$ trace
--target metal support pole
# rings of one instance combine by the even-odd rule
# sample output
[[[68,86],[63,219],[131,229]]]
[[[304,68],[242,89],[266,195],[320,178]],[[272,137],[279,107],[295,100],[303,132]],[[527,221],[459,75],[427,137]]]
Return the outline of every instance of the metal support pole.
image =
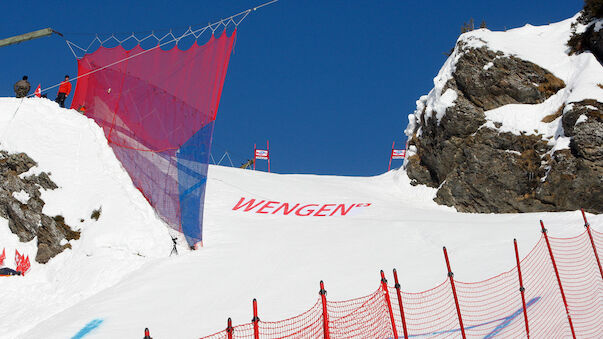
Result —
[[[583,209],[581,209],[582,215],[585,223],[585,227],[587,231],[594,253],[599,269],[601,275],[602,281],[603,279],[603,272],[598,254],[597,249],[594,243],[592,235],[590,230],[590,226],[585,215],[585,213]]]
[[[388,308],[394,339],[398,339],[398,334],[396,329],[395,320],[393,314],[392,308],[387,285],[387,281],[385,277],[384,272],[383,270],[380,271],[381,277],[381,281],[382,289],[384,290],[385,294],[385,298]]]
[[[568,320],[573,338],[575,339],[576,337],[574,329],[573,324],[564,292],[557,267],[549,241],[546,228],[545,228],[542,220],[540,220],[541,227],[548,249],[553,266],[556,276],[560,290],[563,302],[565,307]]]
[[[230,317],[229,317],[227,321],[227,329],[226,327],[227,337],[228,339],[232,339],[233,337],[233,332],[232,321]]]
[[[252,319],[254,334],[254,339],[259,339],[259,320],[257,309],[257,301],[254,297],[253,302],[253,313],[254,315]]]
[[[461,312],[456,291],[453,277],[453,273],[451,270],[448,256],[447,252],[446,247],[443,247],[443,250],[444,254],[449,277],[455,302],[458,318],[460,326],[462,337],[464,339],[466,338]]]
[[[527,313],[527,309],[525,299],[525,289],[523,285],[522,274],[520,265],[520,261],[518,252],[518,248],[516,239],[514,239],[514,247],[516,259],[517,268],[518,272],[519,282],[520,287],[519,290],[521,294],[522,302],[524,317],[526,334],[528,339],[530,338],[529,331],[529,326]]]
[[[403,306],[403,302],[402,300],[400,287],[401,287],[399,283],[396,269],[393,269],[393,273],[395,281],[395,285],[401,316],[402,323],[403,327],[404,338],[407,339],[408,337],[407,327],[406,324],[404,311]]]
[[[329,322],[327,310],[326,290],[325,290],[323,281],[321,279],[320,284],[320,288],[319,295],[321,296],[321,300],[323,313],[323,328],[324,338],[326,339],[330,339]]]

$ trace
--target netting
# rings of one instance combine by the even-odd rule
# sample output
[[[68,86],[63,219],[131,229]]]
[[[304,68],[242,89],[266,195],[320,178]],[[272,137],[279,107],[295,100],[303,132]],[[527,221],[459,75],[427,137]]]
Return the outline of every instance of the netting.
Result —
[[[217,39],[213,34],[207,43],[199,46],[196,41],[186,50],[180,50],[177,44],[171,50],[162,50],[159,46],[145,51],[140,44],[128,51],[120,45],[113,48],[102,47],[78,60],[78,70],[79,78],[71,107],[84,112],[101,126],[115,154],[131,177],[135,186],[139,189],[161,217],[172,227],[182,232],[191,246],[202,241],[203,203],[213,129],[225,77],[237,29],[228,37],[225,30]]]
[[[323,314],[321,299],[309,310],[298,316],[282,321],[270,322],[258,321],[258,338],[394,338],[385,290],[381,286],[377,291],[367,296],[345,301],[326,301],[327,315]],[[578,236],[570,238],[549,237],[550,243],[576,336],[580,338],[603,338],[603,280],[588,233],[584,232]],[[518,267],[483,281],[470,283],[454,280],[466,337],[492,338],[497,337],[526,337],[526,329],[518,275]],[[530,336],[537,338],[555,338],[572,336],[568,318],[555,271],[544,235],[524,259],[520,261]],[[400,292],[409,337],[461,338],[461,332],[450,280],[446,279],[443,283],[427,291],[415,293]],[[404,338],[404,330],[396,288],[387,286],[397,337]],[[253,323],[234,327],[232,332],[223,331],[204,338],[218,339],[239,338],[255,338]],[[603,233],[591,230],[594,244],[598,251],[603,247]],[[325,333],[323,322],[326,315],[329,332]]]

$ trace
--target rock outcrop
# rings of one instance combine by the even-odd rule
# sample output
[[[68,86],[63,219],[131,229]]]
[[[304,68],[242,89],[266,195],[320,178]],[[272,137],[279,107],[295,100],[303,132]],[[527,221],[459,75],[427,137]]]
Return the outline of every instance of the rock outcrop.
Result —
[[[61,216],[50,217],[42,212],[45,203],[41,198],[40,188],[47,190],[52,190],[57,188],[56,184],[52,181],[47,173],[34,174],[23,176],[32,167],[38,164],[24,153],[10,154],[4,151],[0,151],[0,216],[8,220],[10,230],[19,237],[20,241],[27,242],[37,237],[38,251],[35,260],[40,263],[45,263],[71,245],[63,240],[79,239],[79,232],[73,230],[66,224]]]
[[[570,103],[545,119],[558,122],[560,116],[565,136],[571,138],[569,149],[554,150],[546,138],[537,133],[525,133],[517,134],[499,131],[500,123],[487,122],[484,112],[509,104],[540,104],[565,87],[565,83],[547,70],[531,62],[490,50],[486,47],[466,47],[462,41],[455,47],[459,53],[451,76],[443,87],[442,92],[451,89],[456,92],[456,99],[439,120],[423,113],[411,126],[409,143],[414,151],[408,160],[406,170],[414,184],[422,184],[438,188],[435,201],[463,212],[496,213],[575,210],[581,208],[596,213],[603,213],[603,104],[594,100]]]

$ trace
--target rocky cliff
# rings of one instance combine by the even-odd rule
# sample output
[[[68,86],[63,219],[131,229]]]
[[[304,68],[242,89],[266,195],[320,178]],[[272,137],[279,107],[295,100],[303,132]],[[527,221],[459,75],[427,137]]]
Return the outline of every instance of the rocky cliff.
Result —
[[[20,242],[28,242],[37,237],[38,250],[35,260],[40,263],[45,263],[65,249],[72,247],[67,241],[79,238],[79,232],[72,230],[64,221],[63,217],[59,216],[50,217],[42,212],[45,203],[42,201],[40,189],[50,190],[57,189],[56,185],[45,172],[27,175],[28,171],[38,164],[24,153],[10,154],[4,151],[0,151],[0,217],[7,219],[10,230],[19,237]]]
[[[574,210],[582,208],[595,213],[603,213],[603,83],[603,69],[595,57],[589,52],[569,57],[565,43],[570,35],[570,25],[574,19],[543,27],[528,26],[507,32],[491,32],[485,29],[463,34],[459,39],[452,54],[434,81],[435,87],[429,94],[420,98],[415,113],[409,116],[410,123],[406,130],[409,140],[409,156],[406,169],[414,184],[422,184],[438,188],[435,201],[463,212],[495,213]]]

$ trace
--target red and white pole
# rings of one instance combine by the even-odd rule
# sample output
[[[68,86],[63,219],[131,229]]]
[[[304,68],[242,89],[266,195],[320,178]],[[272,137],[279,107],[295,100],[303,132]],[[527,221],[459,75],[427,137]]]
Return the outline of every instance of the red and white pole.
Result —
[[[548,249],[552,263],[556,276],[560,290],[560,291],[565,308],[573,339],[577,338],[576,337],[573,325],[567,302],[559,274],[551,247],[549,241],[546,228],[545,228],[542,220],[540,220],[541,227]]]
[[[518,252],[518,248],[516,239],[514,239],[514,247],[516,259],[517,268],[518,272],[519,282],[520,287],[519,290],[521,294],[522,302],[524,317],[526,334],[528,339],[530,338],[529,331],[529,326],[527,313],[527,309],[525,299],[525,289],[523,285],[522,275],[519,256]]]
[[[462,338],[465,339],[466,337],[460,308],[456,291],[453,277],[453,273],[451,270],[448,256],[446,248],[447,247],[443,247],[443,250],[444,254],[449,277],[452,289],[454,299],[456,307]]]
[[[385,298],[390,318],[392,331],[393,331],[394,339],[398,339],[398,334],[396,329],[395,320],[393,314],[392,308],[387,285],[387,281],[385,277],[384,272],[383,270],[380,271],[381,277],[381,281],[382,289],[384,290],[385,294]]]
[[[269,142],[267,139],[267,144],[268,160],[267,158],[268,164],[268,171],[270,174],[270,161],[271,155],[269,149]]]
[[[319,295],[321,296],[321,300],[323,313],[323,328],[324,338],[326,339],[330,339],[329,321],[328,316],[327,307],[326,292],[323,281],[321,279],[320,284],[320,288]]]
[[[254,339],[259,339],[259,320],[257,308],[257,301],[254,297],[253,302],[253,313],[254,315],[252,319],[254,334]]]
[[[232,321],[230,317],[229,317],[227,321],[227,329],[226,327],[227,337],[228,339],[232,339],[233,337],[233,332]]]
[[[395,281],[395,286],[397,294],[401,316],[402,324],[403,326],[404,338],[407,339],[408,337],[407,327],[406,324],[404,311],[400,287],[401,287],[399,283],[396,269],[393,269],[393,273]]]
[[[391,169],[391,165],[393,152],[395,148],[395,140],[392,145],[392,150],[391,148],[390,155],[388,169],[388,173]]]
[[[581,209],[582,215],[585,223],[585,227],[587,231],[594,253],[600,272],[602,280],[603,280],[603,272],[601,266],[600,260],[598,254],[597,249],[594,243],[592,235],[590,230],[590,226],[585,215],[585,213],[583,209]]]

